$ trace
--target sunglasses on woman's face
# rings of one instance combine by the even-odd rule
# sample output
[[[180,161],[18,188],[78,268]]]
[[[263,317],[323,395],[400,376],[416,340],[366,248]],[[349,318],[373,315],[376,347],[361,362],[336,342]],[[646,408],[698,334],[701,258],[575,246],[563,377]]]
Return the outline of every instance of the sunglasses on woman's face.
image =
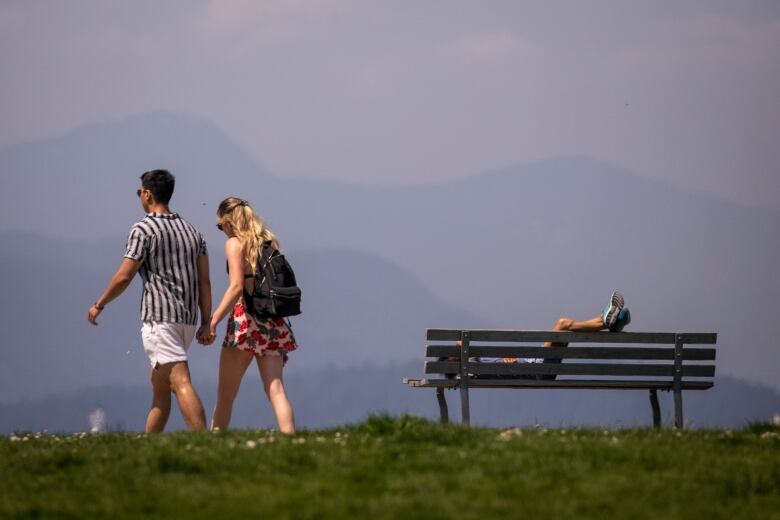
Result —
[[[221,231],[223,231],[223,225],[221,224],[216,224],[216,227]]]

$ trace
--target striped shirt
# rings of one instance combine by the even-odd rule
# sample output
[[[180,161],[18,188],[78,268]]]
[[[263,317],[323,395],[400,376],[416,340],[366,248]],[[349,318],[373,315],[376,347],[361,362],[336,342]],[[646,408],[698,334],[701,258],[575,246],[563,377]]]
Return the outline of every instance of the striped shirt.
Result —
[[[153,321],[178,323],[196,325],[199,306],[197,257],[207,255],[205,240],[195,227],[176,214],[148,213],[145,218],[131,227],[127,240],[125,257],[141,262],[140,273],[143,283],[143,290],[141,306],[141,320],[145,322]]]

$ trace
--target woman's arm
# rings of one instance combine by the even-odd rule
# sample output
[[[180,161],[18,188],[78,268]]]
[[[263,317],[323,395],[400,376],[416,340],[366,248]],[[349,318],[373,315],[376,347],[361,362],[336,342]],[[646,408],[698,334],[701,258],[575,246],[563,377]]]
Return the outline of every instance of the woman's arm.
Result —
[[[231,237],[226,241],[225,248],[227,260],[229,268],[229,285],[211,319],[210,325],[211,333],[216,335],[216,328],[219,322],[230,312],[243,291],[244,277],[244,262],[242,249],[239,239],[235,237]]]

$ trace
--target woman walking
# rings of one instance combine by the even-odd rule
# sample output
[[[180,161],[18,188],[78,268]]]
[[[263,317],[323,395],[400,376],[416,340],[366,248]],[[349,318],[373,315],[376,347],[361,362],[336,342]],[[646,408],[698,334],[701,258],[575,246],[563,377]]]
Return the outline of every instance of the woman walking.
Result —
[[[245,306],[243,295],[245,290],[251,294],[253,286],[253,279],[264,241],[270,241],[273,249],[280,250],[279,241],[245,200],[229,197],[220,203],[217,213],[217,227],[228,236],[225,246],[228,267],[229,285],[211,319],[209,343],[215,341],[217,324],[225,317],[229,315],[226,334],[222,346],[220,357],[217,403],[212,417],[211,430],[224,429],[229,425],[234,400],[238,392],[243,375],[254,358],[257,364],[266,394],[273,407],[280,431],[284,433],[295,433],[295,428],[293,411],[286,394],[282,374],[289,353],[297,348],[292,332],[283,319],[271,317],[259,320],[252,316]]]

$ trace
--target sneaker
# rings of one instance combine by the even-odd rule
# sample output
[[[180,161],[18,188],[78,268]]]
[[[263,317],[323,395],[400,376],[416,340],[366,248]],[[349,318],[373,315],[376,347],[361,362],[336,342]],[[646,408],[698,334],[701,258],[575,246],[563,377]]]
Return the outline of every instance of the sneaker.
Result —
[[[631,323],[631,316],[630,312],[628,308],[624,308],[619,311],[615,323],[608,329],[612,332],[618,332],[622,331],[624,327]]]
[[[602,313],[602,321],[605,327],[610,328],[614,325],[619,313],[624,306],[624,299],[621,293],[614,291],[611,296],[609,304],[604,309]]]

